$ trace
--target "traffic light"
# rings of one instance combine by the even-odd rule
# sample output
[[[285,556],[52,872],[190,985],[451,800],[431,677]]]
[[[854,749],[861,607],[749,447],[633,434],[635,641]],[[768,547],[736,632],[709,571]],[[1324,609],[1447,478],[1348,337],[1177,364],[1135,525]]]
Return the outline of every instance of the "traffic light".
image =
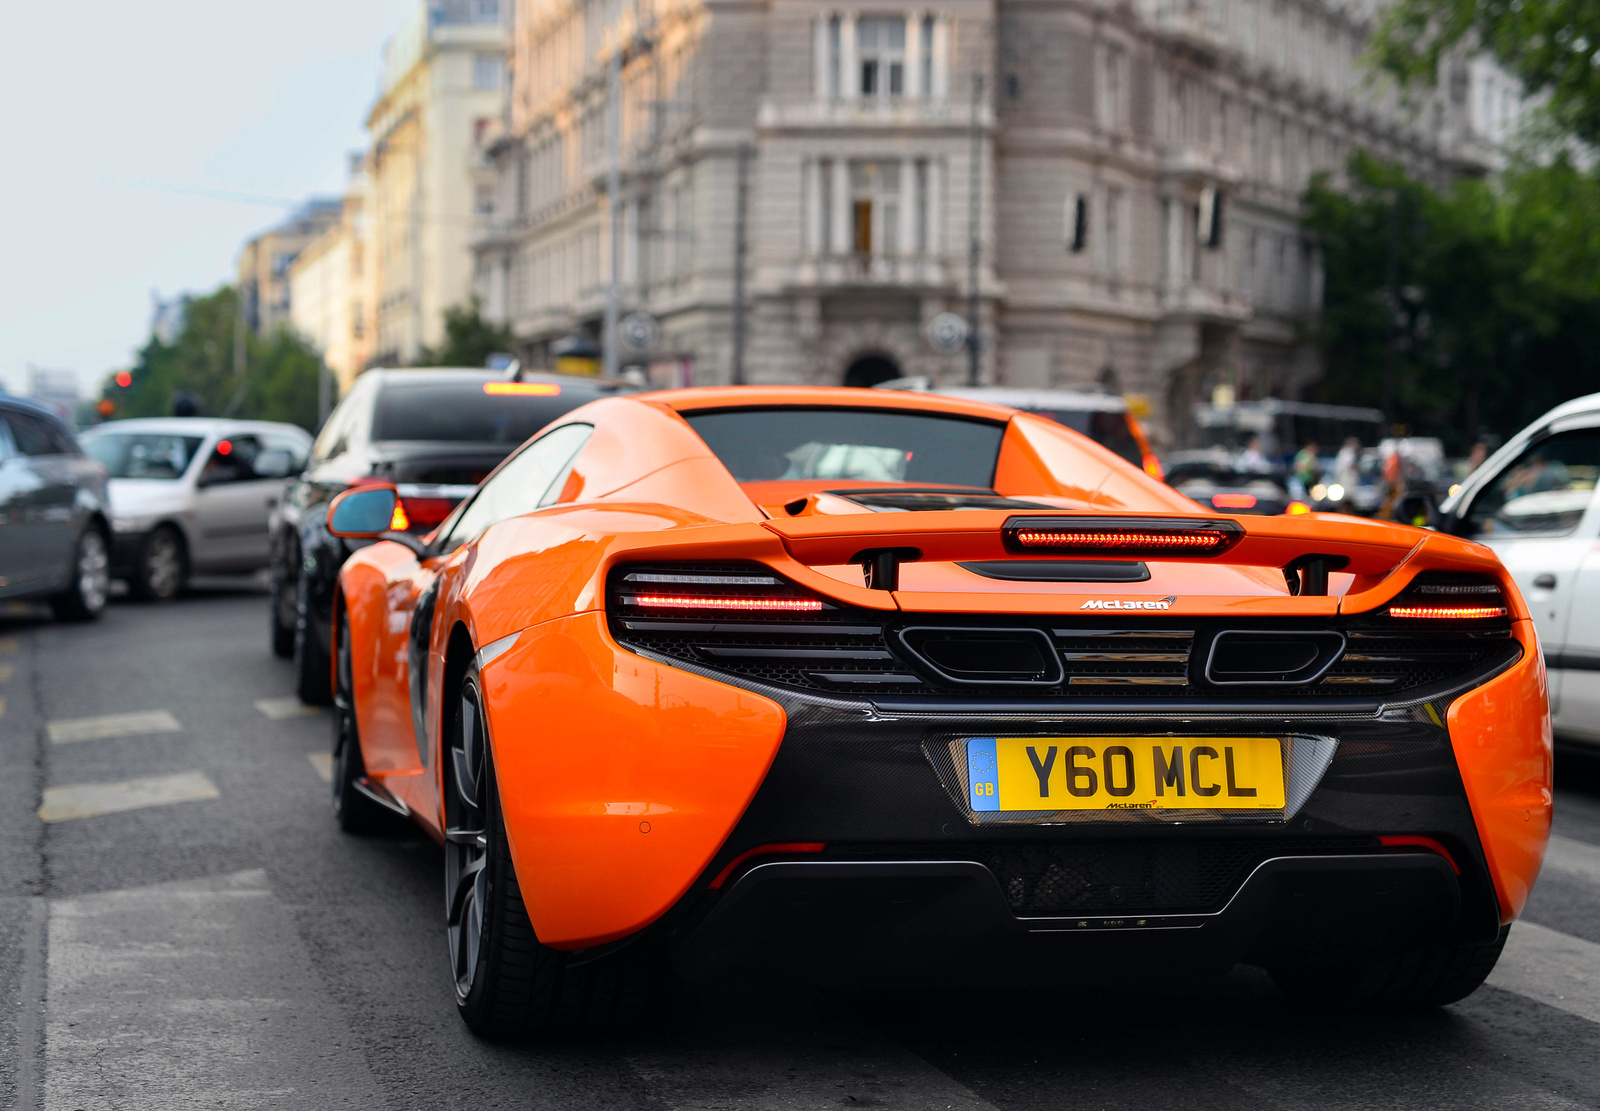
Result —
[[[116,407],[113,401],[107,398],[102,398],[96,405],[96,412],[103,418],[108,419],[114,415]]]
[[[132,374],[125,370],[115,373],[114,380],[117,386],[123,388],[127,388],[131,386],[132,382]]]

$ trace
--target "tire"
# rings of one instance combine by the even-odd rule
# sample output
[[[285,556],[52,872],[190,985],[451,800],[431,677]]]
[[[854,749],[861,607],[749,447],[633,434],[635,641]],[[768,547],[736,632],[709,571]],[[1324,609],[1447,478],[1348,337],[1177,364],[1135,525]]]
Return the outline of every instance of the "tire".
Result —
[[[1506,942],[1506,929],[1493,944],[1481,946],[1438,946],[1416,950],[1398,957],[1357,965],[1332,965],[1291,963],[1268,967],[1268,973],[1277,986],[1296,1001],[1310,1005],[1351,1010],[1410,1011],[1435,1008],[1462,1000],[1481,986],[1494,967]]]
[[[369,797],[357,790],[355,784],[365,773],[353,703],[351,651],[347,637],[339,637],[338,669],[337,684],[333,692],[333,731],[331,753],[332,804],[337,824],[343,832],[353,834],[382,832],[394,824],[392,816]]]
[[[477,668],[474,664],[462,681],[451,715],[442,762],[445,772],[445,886],[448,939],[458,1012],[475,1034],[497,1040],[593,1033],[629,1026],[642,1017],[661,982],[664,964],[654,946],[640,942],[574,963],[570,954],[541,945],[526,911],[508,845],[484,719]]]
[[[188,576],[187,556],[181,535],[171,525],[163,525],[153,530],[143,543],[129,584],[131,593],[141,600],[159,602],[171,601],[181,593]]]
[[[332,700],[331,667],[328,646],[317,634],[306,578],[300,575],[296,581],[296,618],[292,649],[292,662],[296,694],[303,703],[316,706],[329,705]]]
[[[75,546],[71,583],[65,591],[50,598],[49,603],[54,614],[59,620],[84,621],[97,619],[104,610],[108,596],[109,550],[105,534],[97,525],[90,525],[81,533]]]
[[[294,654],[296,615],[295,593],[292,584],[293,580],[285,581],[288,577],[287,557],[274,560],[269,575],[269,620],[272,654],[280,659],[292,659]]]

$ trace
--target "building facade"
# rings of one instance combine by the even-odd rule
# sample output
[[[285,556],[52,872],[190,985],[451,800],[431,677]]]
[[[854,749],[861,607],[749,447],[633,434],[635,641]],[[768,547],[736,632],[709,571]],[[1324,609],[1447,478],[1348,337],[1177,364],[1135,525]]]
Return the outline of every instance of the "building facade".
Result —
[[[238,262],[238,285],[247,326],[258,336],[267,336],[290,324],[291,302],[289,270],[298,254],[341,219],[342,203],[338,199],[316,198],[307,202],[285,222],[247,241],[242,248]]]
[[[473,292],[472,242],[494,186],[494,172],[481,151],[488,132],[499,124],[506,94],[506,55],[510,0],[431,0],[419,5],[385,47],[379,96],[368,118],[374,296],[372,361],[391,365],[416,362],[424,347],[440,344],[444,310],[469,300]]]
[[[926,328],[939,313],[977,314],[981,380],[1016,386],[1099,385],[1149,398],[1156,428],[1182,425],[1190,404],[1224,383],[1242,397],[1295,392],[1318,372],[1297,323],[1321,303],[1317,256],[1298,225],[1300,199],[1314,172],[1339,172],[1350,152],[1362,148],[1438,180],[1491,167],[1495,136],[1482,120],[1484,74],[1462,64],[1422,103],[1408,103],[1358,65],[1376,18],[1371,4],[1296,0],[943,0],[840,9],[820,0],[522,0],[512,33],[512,85],[504,135],[492,147],[499,182],[491,228],[478,239],[478,287],[491,314],[511,324],[526,362],[547,363],[551,344],[576,332],[599,334],[614,257],[623,312],[648,311],[662,326],[654,350],[634,357],[657,383],[742,381],[867,384],[904,373],[964,381],[968,352],[934,350]]]
[[[298,254],[289,267],[290,320],[293,330],[315,348],[337,380],[341,394],[347,391],[356,376],[369,365],[373,347],[372,310],[375,288],[371,257],[370,182],[364,155],[354,155],[351,160],[340,220]]]

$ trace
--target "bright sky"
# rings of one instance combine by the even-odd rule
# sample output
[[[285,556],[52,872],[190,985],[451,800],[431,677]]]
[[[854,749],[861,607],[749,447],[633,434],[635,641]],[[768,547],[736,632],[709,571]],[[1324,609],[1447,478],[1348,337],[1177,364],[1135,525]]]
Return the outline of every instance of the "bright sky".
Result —
[[[417,0],[141,0],[37,0],[6,5],[0,52],[0,384],[25,393],[28,365],[75,370],[84,393],[95,390],[106,374],[129,363],[148,335],[152,289],[164,296],[209,289],[231,277],[242,240],[275,223],[309,193],[339,194],[347,152],[364,147],[363,119],[375,96],[382,44]]]

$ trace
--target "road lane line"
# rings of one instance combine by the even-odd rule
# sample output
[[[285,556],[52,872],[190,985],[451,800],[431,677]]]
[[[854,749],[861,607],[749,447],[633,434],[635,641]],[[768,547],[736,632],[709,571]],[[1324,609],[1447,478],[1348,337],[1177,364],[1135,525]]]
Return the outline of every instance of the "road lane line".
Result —
[[[220,798],[217,788],[203,772],[187,772],[173,775],[144,777],[118,782],[88,783],[45,788],[38,815],[44,822],[59,822],[131,810]]]
[[[56,745],[81,741],[178,732],[184,728],[168,710],[158,709],[47,722],[47,729],[50,741]]]
[[[294,696],[255,700],[253,705],[260,713],[272,720],[282,720],[320,715],[323,711],[316,707],[306,705]]]
[[[8,638],[0,638],[0,654],[14,654],[18,651],[19,645],[19,639],[12,637]]]
[[[290,911],[277,899],[263,870],[52,900],[49,912],[44,1081],[46,1111],[114,1111],[121,1108],[372,1108],[392,1105],[365,1062],[360,1034],[353,1033],[301,940]]]
[[[1487,983],[1600,1024],[1600,945],[1527,921],[1519,921],[1512,925],[1506,946]]]
[[[14,665],[10,663],[0,663],[0,683],[8,682],[14,677]]]
[[[652,1053],[628,1057],[628,1063],[654,1096],[673,1111],[721,1111],[736,1106],[741,1111],[795,1111],[857,1105],[921,1111],[997,1111],[993,1105],[916,1055],[879,1034],[864,1029],[832,1027],[790,1031],[781,1036],[717,1041],[713,1049],[704,1042],[666,1046]]]
[[[1560,836],[1551,836],[1544,863],[1544,869],[1565,874],[1600,888],[1600,846]]]
[[[326,782],[332,782],[332,754],[326,752],[308,753],[308,759],[320,777]]]
[[[20,1011],[17,1034],[16,1094],[18,1111],[35,1111],[42,1106],[44,1030],[44,1013],[46,986],[46,929],[49,908],[45,899],[33,896],[29,901],[22,948],[23,964],[20,987]]]

